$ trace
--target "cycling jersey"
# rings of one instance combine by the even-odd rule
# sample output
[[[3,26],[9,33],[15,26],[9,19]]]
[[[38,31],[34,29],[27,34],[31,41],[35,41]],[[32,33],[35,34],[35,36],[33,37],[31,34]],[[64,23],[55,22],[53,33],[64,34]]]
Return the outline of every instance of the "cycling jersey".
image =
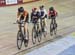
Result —
[[[25,22],[28,22],[29,16],[28,12],[26,11],[24,11],[22,16],[18,11],[17,16],[17,18],[20,18],[20,20],[24,20],[25,16],[26,17]]]
[[[52,24],[54,21],[56,24],[56,20],[57,12],[55,10],[51,10],[50,12],[50,9],[48,14],[49,16],[49,20],[51,17],[52,21],[51,19]]]
[[[41,10],[39,10],[40,16],[40,18],[47,18],[47,13],[45,9]]]
[[[38,12],[32,12],[31,15],[31,21],[34,23],[38,21],[39,17],[38,16]]]
[[[54,9],[53,11],[49,11],[49,14],[48,15],[52,17],[57,15],[57,13]]]

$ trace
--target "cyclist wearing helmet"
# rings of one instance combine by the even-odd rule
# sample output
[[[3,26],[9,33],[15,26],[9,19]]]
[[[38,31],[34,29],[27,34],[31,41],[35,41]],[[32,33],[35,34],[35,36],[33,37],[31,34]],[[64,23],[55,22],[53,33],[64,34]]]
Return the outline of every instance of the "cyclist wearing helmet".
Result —
[[[37,8],[33,8],[31,14],[31,19],[32,23],[37,23],[38,19]]]
[[[40,11],[39,9],[40,17],[41,21],[44,21],[45,26],[45,30],[43,31],[46,31],[46,28],[47,24],[46,24],[47,12],[45,8],[44,9],[44,5],[40,6]]]
[[[38,8],[33,8],[31,14],[31,22],[34,24],[38,24],[39,26],[39,30],[37,31],[40,31],[40,24],[39,19],[40,21],[39,17],[39,13],[37,9]]]
[[[57,15],[57,13],[55,9],[53,8],[55,7],[50,7],[49,10],[48,15],[50,20],[51,17],[53,23],[53,21],[56,22],[56,19],[55,19]]]
[[[18,8],[17,19],[18,23],[23,20],[25,23],[24,22],[24,27],[27,34],[27,25],[29,17],[29,15],[27,11],[25,11],[23,7],[19,7],[21,8]],[[20,31],[20,24],[18,24],[19,29]]]

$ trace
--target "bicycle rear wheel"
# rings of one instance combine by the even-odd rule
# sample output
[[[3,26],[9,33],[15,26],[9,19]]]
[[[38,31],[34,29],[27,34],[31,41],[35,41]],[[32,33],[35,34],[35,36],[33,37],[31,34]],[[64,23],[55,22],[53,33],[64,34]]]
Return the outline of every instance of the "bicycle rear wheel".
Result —
[[[18,31],[17,36],[17,45],[18,49],[21,49],[23,40],[22,37],[22,33]]]
[[[38,42],[41,42],[42,36],[41,30],[39,33],[37,30],[37,34]]]
[[[37,37],[35,29],[32,29],[32,43],[35,44],[36,42],[36,37]]]

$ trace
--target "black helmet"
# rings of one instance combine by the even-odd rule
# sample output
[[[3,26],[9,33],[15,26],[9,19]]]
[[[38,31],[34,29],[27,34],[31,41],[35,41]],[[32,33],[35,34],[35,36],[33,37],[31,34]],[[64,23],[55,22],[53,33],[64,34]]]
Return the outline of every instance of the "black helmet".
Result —
[[[50,7],[49,10],[54,10],[54,7]]]
[[[44,8],[44,5],[41,5],[40,8]]]
[[[21,8],[18,8],[18,12],[24,12],[24,8],[23,7],[19,7]]]
[[[44,5],[42,5],[41,8],[44,8]]]

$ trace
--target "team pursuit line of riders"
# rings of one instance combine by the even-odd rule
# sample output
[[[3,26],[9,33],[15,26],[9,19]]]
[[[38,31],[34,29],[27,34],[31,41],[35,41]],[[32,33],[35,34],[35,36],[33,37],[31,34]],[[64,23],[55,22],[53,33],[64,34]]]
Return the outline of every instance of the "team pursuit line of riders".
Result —
[[[39,11],[36,7],[32,8],[32,11],[30,15],[31,20],[30,18],[30,23],[34,24],[33,25],[32,32],[31,31],[32,35],[32,41],[34,45],[36,42],[36,40],[37,38],[40,43],[42,34],[43,34],[45,38],[47,34],[47,30],[46,26],[47,28],[47,23],[46,22],[47,18],[50,19],[51,19],[50,28],[50,34],[52,37],[53,33],[56,34],[57,27],[56,18],[58,14],[56,10],[55,11],[54,7],[50,7],[48,13],[46,10],[44,6],[45,5],[41,5],[40,7],[39,5]],[[26,47],[27,45],[28,47],[29,37],[28,25],[29,21],[29,15],[28,11],[26,11],[23,7],[19,7],[18,9],[17,16],[18,30],[19,28],[17,35],[17,45],[18,49],[21,49],[22,43],[23,41]]]

